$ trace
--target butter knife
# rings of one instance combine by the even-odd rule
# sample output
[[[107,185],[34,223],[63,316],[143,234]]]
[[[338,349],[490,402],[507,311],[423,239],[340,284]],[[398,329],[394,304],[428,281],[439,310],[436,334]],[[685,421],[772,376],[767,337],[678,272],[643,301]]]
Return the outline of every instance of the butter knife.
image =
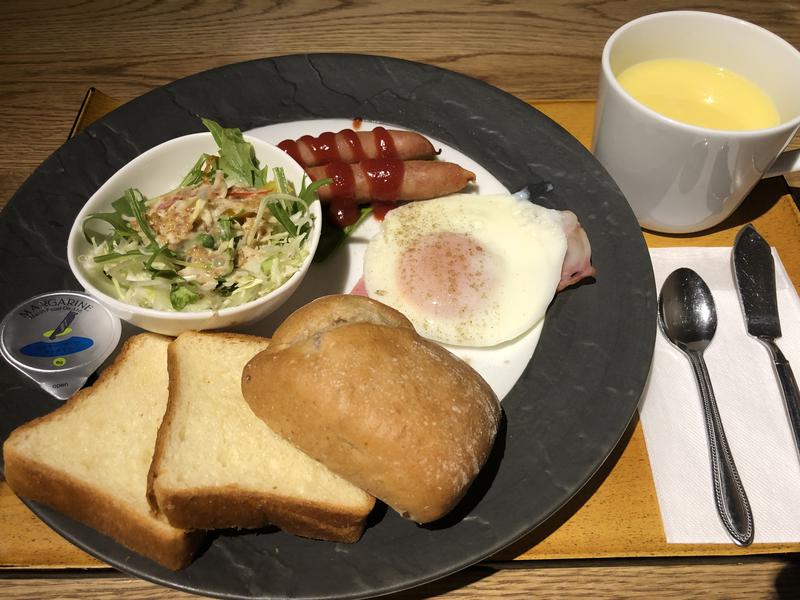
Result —
[[[774,341],[781,336],[775,280],[775,267],[770,247],[752,225],[748,224],[737,234],[732,253],[734,277],[748,333],[762,343],[769,351],[785,403],[796,448],[800,456],[800,393],[789,362]]]

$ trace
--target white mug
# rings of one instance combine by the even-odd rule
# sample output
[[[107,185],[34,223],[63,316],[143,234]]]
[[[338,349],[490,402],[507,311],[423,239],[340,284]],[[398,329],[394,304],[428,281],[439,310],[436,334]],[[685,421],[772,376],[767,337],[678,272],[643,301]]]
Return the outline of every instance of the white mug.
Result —
[[[675,11],[653,14],[631,21],[613,33],[604,46],[594,133],[593,153],[614,179],[627,199],[642,227],[655,231],[680,234],[701,231],[719,224],[735,210],[761,178],[800,169],[800,151],[783,152],[800,126],[800,52],[787,42],[765,29],[738,19],[718,14],[690,11]],[[715,130],[683,123],[659,114],[635,100],[619,84],[617,76],[628,67],[643,61],[661,58],[694,59],[731,70],[761,87],[773,100],[781,119],[776,127],[747,131]]]

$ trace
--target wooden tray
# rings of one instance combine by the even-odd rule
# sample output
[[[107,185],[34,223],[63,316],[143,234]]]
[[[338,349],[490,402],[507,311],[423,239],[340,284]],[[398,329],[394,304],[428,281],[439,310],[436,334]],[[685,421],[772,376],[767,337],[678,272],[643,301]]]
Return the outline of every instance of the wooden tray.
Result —
[[[800,552],[800,544],[756,544],[744,550],[731,544],[666,544],[643,434],[639,422],[635,419],[615,453],[584,489],[543,526],[493,557],[492,561],[588,558],[735,555]],[[723,224],[699,237],[688,235],[662,235],[644,232],[649,247],[682,246],[731,246],[736,233],[743,224],[751,221],[779,252],[785,267],[796,288],[800,279],[800,215],[783,178],[774,178],[760,183],[740,209]],[[90,557],[49,529],[0,480],[0,568],[17,569],[108,568],[105,564]],[[533,101],[533,105],[560,124],[587,147],[590,143],[594,116],[595,101]],[[77,117],[70,136],[116,107],[119,102],[94,89],[89,89]]]

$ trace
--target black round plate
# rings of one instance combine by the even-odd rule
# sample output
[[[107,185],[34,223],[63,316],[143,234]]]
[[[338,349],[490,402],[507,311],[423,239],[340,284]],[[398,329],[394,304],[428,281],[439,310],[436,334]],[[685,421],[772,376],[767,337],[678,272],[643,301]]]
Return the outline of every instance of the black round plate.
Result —
[[[129,551],[105,537],[42,506],[32,506],[43,520],[81,548],[127,573],[184,590],[221,597],[365,597],[401,590],[453,573],[496,552],[537,527],[564,504],[588,481],[619,441],[636,410],[648,373],[655,337],[655,293],[650,260],[638,224],[618,188],[589,152],[551,120],[521,101],[481,81],[424,64],[364,55],[295,55],[235,64],[192,76],[153,91],[117,109],[62,146],[29,177],[0,216],[0,315],[37,292],[78,288],[66,262],[66,236],[81,206],[110,175],[143,151],[170,138],[203,130],[199,115],[245,130],[278,122],[331,117],[360,118],[398,124],[442,140],[482,164],[511,191],[528,184],[543,192],[539,202],[576,212],[591,241],[597,280],[560,292],[551,304],[535,356],[503,404],[505,419],[493,456],[463,504],[441,523],[422,528],[389,512],[379,515],[359,543],[350,545],[311,541],[278,532],[220,534],[191,566],[175,574]],[[0,367],[0,439],[5,440],[13,428],[59,405],[4,362]]]

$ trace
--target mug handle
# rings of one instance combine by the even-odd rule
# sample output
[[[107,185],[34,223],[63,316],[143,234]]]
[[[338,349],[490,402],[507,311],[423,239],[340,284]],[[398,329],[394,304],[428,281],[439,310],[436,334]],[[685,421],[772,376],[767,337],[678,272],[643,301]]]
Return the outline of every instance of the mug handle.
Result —
[[[781,153],[767,171],[763,174],[763,178],[773,177],[793,172],[800,171],[800,149],[796,149]]]

